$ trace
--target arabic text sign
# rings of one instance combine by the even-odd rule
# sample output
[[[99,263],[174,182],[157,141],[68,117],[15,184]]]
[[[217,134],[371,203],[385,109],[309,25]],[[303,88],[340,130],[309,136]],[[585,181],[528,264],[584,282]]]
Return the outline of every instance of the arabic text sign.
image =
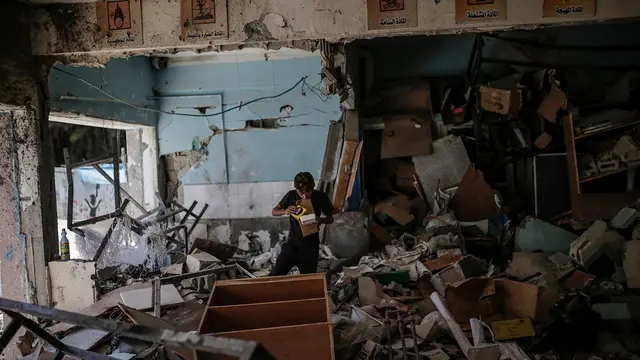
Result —
[[[596,0],[544,0],[543,9],[543,17],[588,17],[595,16],[596,10]]]
[[[228,35],[227,0],[181,0],[181,14],[182,40],[188,42],[198,42],[204,40],[219,38],[226,38]]]
[[[417,0],[367,0],[368,30],[379,29],[414,27],[418,26],[417,11]]]
[[[506,5],[506,0],[456,0],[456,23],[485,22],[499,20],[507,20]]]
[[[142,28],[141,5],[140,0],[99,0],[96,2],[97,38],[99,43],[104,47],[138,46],[142,44]]]

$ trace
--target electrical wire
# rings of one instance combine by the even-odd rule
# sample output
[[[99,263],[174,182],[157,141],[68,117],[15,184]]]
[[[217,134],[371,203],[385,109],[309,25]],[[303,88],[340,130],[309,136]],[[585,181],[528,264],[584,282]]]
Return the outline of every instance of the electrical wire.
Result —
[[[106,95],[112,99],[139,110],[160,113],[170,115],[205,118],[211,116],[217,116],[243,107],[259,101],[278,98],[292,91],[301,84],[305,85],[308,75],[303,76],[297,83],[288,89],[280,93],[275,95],[262,97],[251,100],[247,102],[242,102],[238,105],[221,111],[217,113],[209,114],[196,114],[178,113],[167,111],[150,108],[145,108],[129,102],[113,95],[105,91],[99,87],[74,74],[62,69],[54,67],[53,69],[72,77]]]

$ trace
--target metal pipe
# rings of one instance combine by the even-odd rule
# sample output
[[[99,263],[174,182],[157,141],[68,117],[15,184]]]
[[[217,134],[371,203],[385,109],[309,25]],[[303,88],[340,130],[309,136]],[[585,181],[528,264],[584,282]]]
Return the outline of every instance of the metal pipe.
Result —
[[[122,189],[118,183],[117,187],[120,188],[120,192],[136,206],[142,213],[143,211],[142,219],[150,215],[148,211],[129,194],[126,190]],[[97,171],[108,181],[116,188],[116,182],[98,165],[93,165],[94,169]],[[118,171],[119,174],[119,168]]]
[[[116,209],[120,207],[121,203],[120,172],[119,173],[120,163],[120,131],[116,131],[116,135],[114,141],[114,147],[115,147],[113,160],[114,168],[114,183],[115,181],[114,189],[115,207]]]

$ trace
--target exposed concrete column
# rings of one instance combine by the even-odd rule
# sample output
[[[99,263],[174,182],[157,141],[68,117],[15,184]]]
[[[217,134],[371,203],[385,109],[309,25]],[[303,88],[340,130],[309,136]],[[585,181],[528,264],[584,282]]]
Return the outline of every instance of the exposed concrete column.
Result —
[[[54,182],[50,140],[48,134],[48,100],[46,96],[46,78],[32,56],[29,35],[30,6],[23,4],[3,1],[0,5],[0,33],[11,34],[0,54],[0,81],[3,85],[0,93],[0,296],[49,306],[49,294],[46,265],[56,251],[56,215]],[[5,359],[21,358],[14,343],[5,350]]]

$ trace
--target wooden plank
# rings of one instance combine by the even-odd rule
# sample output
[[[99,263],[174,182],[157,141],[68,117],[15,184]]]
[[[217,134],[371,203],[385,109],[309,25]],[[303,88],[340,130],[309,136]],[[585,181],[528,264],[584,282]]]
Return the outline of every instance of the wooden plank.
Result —
[[[330,321],[326,312],[326,298],[320,298],[318,299],[310,299],[264,303],[212,307],[207,310],[206,318],[201,331],[205,333],[213,333],[248,330],[259,328],[266,328],[287,326],[326,322]]]
[[[363,141],[360,141],[356,149],[355,156],[353,162],[352,170],[347,189],[347,193],[346,198],[347,199],[351,198],[358,171],[359,163],[360,163],[363,145]]]
[[[342,153],[333,197],[333,204],[336,212],[342,212],[345,197],[347,193],[349,181],[351,175],[353,162],[358,142],[354,141],[344,141]]]
[[[293,326],[220,333],[214,335],[223,337],[256,341],[260,343],[278,360],[332,360],[331,331],[331,323],[321,323]],[[231,358],[219,355],[197,352],[197,358],[200,360],[226,360]]]
[[[326,275],[319,273],[313,274],[303,274],[280,276],[274,276],[251,278],[232,280],[222,280],[216,283],[220,286],[239,285],[243,285],[249,283],[265,283],[282,282],[286,282],[302,280],[324,280]]]
[[[248,282],[245,284],[216,284],[209,306],[216,306],[274,302],[291,300],[312,299],[325,297],[324,286],[325,281],[323,277],[322,279],[294,279],[290,281],[256,282]]]
[[[343,127],[341,123],[332,122],[329,127],[323,160],[321,167],[321,174],[319,180],[329,182],[333,180],[333,176],[336,163],[338,160],[339,152],[342,141]]]

